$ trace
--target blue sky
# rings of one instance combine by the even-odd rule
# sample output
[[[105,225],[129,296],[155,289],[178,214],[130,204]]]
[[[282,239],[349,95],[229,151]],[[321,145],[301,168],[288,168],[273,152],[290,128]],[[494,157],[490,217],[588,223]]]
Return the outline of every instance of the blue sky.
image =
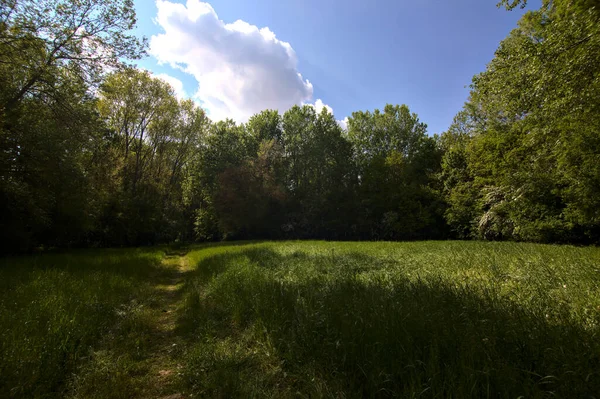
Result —
[[[373,1],[339,0],[270,1],[262,0],[215,0],[204,3],[196,0],[136,0],[139,33],[150,38],[150,55],[139,64],[173,84],[181,96],[195,98],[215,120],[228,116],[243,122],[253,113],[264,108],[277,108],[282,111],[297,103],[315,104],[317,108],[328,106],[341,121],[354,111],[381,108],[387,103],[406,104],[428,125],[430,134],[445,131],[468,96],[468,86],[473,75],[484,70],[499,43],[515,26],[523,10],[508,11],[496,8],[496,0],[377,0]],[[540,7],[538,0],[531,2],[530,7]]]

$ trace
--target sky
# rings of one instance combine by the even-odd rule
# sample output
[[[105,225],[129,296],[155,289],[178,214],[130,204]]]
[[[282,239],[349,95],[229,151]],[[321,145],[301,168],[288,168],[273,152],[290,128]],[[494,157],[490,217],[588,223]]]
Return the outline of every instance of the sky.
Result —
[[[387,104],[405,104],[427,124],[429,134],[445,132],[468,97],[472,77],[485,69],[502,39],[515,27],[524,10],[507,11],[496,7],[497,0],[342,0],[213,0],[206,2],[198,0],[135,0],[138,23],[136,33],[149,39],[149,56],[138,62],[139,66],[170,83],[180,98],[192,98],[205,109],[212,120],[232,119],[243,123],[252,115],[265,109],[277,109],[282,112],[296,104],[311,104],[318,110],[327,106],[343,127],[354,111],[381,109]],[[540,0],[530,1],[529,8],[539,8]]]

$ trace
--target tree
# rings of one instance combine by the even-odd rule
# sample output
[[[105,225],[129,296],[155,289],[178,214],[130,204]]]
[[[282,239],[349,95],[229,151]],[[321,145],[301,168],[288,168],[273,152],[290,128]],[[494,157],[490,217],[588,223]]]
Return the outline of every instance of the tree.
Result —
[[[96,0],[4,0],[1,5],[0,18],[0,82],[4,89],[0,101],[0,112],[11,112],[26,96],[44,93],[51,96],[55,91],[55,82],[58,77],[82,82],[87,85],[98,84],[108,70],[121,67],[126,59],[134,60],[144,54],[145,40],[141,41],[128,32],[134,28],[136,21],[133,0],[114,0],[110,1]]]
[[[175,99],[173,89],[160,79],[154,78],[147,72],[134,69],[126,69],[110,75],[101,87],[98,108],[111,131],[109,135],[110,149],[114,157],[114,176],[119,182],[109,196],[110,205],[103,219],[117,242],[132,244],[170,240],[190,236],[192,212],[184,197],[184,189],[194,153],[200,146],[209,122],[204,112],[189,100],[180,102]]]
[[[288,190],[288,200],[286,228],[290,236],[303,237],[334,237],[348,234],[349,224],[349,216],[340,214],[348,210],[348,203],[351,199],[353,171],[351,153],[351,146],[332,114],[324,108],[318,116],[313,106],[293,107],[283,115],[283,139],[286,163],[286,186]]]
[[[215,196],[215,209],[218,216],[220,229],[225,237],[248,238],[258,237],[263,238],[275,238],[279,236],[285,198],[285,189],[278,177],[283,165],[283,152],[281,146],[274,140],[262,141],[256,158],[247,160],[241,165],[225,169],[218,177],[219,181],[218,190]]]
[[[237,125],[232,119],[211,124],[190,166],[190,170],[187,176],[186,191],[187,202],[195,205],[195,233],[198,239],[204,240],[219,239],[227,235],[223,228],[226,224],[220,222],[227,211],[217,203],[217,198],[230,180],[222,177],[223,173],[230,169],[236,169],[249,160],[254,148],[254,140],[248,134],[244,125]]]
[[[110,75],[101,88],[99,107],[100,113],[106,120],[107,124],[115,133],[124,160],[123,175],[125,189],[135,193],[138,182],[144,178],[144,174],[159,148],[163,146],[169,136],[175,128],[178,109],[173,90],[168,84],[159,79],[152,78],[148,72],[134,69],[127,70]]]
[[[542,0],[542,8],[548,10],[552,9],[557,14],[563,16],[569,13],[577,13],[589,11],[597,15],[600,13],[600,1],[596,0]],[[504,7],[508,10],[512,10],[517,7],[524,8],[527,6],[528,0],[502,0],[498,3],[498,7]]]
[[[61,246],[80,245],[85,241],[85,237],[94,227],[94,216],[93,189],[88,178],[90,171],[94,166],[91,162],[90,156],[99,134],[99,126],[93,112],[93,102],[87,100],[84,92],[70,99],[71,105],[68,110],[58,107],[54,109],[50,98],[47,103],[36,100],[27,100],[21,105],[22,115],[13,122],[11,133],[2,135],[0,190],[1,247],[3,251],[26,251],[40,245]],[[75,92],[68,90],[69,96]]]
[[[353,145],[358,172],[361,215],[358,223],[362,237],[373,237],[391,239],[401,239],[425,237],[433,237],[441,234],[436,225],[439,221],[441,209],[437,196],[429,187],[439,167],[440,157],[435,140],[426,134],[426,125],[420,122],[417,115],[411,112],[406,105],[394,106],[387,104],[383,111],[377,110],[373,112],[354,112],[349,120],[349,138]]]
[[[598,66],[600,62],[600,26],[597,22],[597,8],[583,7],[586,2],[557,1],[544,3],[540,10],[527,13],[519,22],[519,26],[500,45],[494,58],[485,72],[474,77],[468,108],[477,110],[476,128],[464,152],[469,179],[449,189],[450,198],[463,199],[451,202],[448,215],[450,223],[456,215],[476,214],[474,223],[479,236],[489,238],[506,238],[535,241],[598,241],[600,237],[599,191],[600,183],[598,126],[600,118],[600,91]],[[446,163],[444,168],[448,177],[465,166]],[[510,8],[520,2],[503,2]],[[465,214],[467,203],[470,211]]]
[[[106,189],[97,183],[111,180],[101,178],[97,154],[104,145],[105,125],[97,118],[94,91],[107,71],[122,66],[125,58],[133,59],[143,55],[144,43],[128,33],[136,23],[132,1],[64,0],[0,0],[0,197],[3,240],[9,250],[29,250],[38,245],[64,246],[83,245],[93,238]]]
[[[247,124],[247,129],[250,136],[254,139],[254,143],[257,152],[261,142],[273,140],[276,142],[281,144],[283,135],[283,123],[281,115],[275,110],[265,110],[251,117]]]
[[[482,188],[475,184],[473,176],[469,168],[469,162],[470,146],[475,136],[481,131],[482,127],[477,118],[477,110],[467,104],[464,109],[457,114],[448,130],[440,136],[440,145],[443,153],[439,178],[442,185],[442,194],[448,206],[445,212],[446,221],[456,237],[463,239],[476,237],[477,202]]]

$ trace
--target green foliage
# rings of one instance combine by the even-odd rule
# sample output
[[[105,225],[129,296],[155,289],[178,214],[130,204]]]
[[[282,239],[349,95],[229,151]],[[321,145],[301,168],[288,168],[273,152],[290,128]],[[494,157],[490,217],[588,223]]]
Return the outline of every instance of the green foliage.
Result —
[[[560,16],[564,16],[571,13],[589,12],[597,16],[600,14],[600,2],[597,0],[543,0],[542,3],[543,9],[547,9],[551,10]],[[508,10],[512,10],[517,7],[526,8],[528,0],[502,0],[498,3],[498,7],[504,6]]]
[[[0,137],[2,178],[0,182],[0,200],[2,212],[1,247],[13,250],[25,250],[37,244],[64,245],[77,241],[77,237],[90,231],[94,223],[88,216],[93,204],[86,201],[94,192],[91,182],[86,176],[90,168],[90,153],[92,146],[89,139],[96,135],[93,105],[80,87],[67,87],[72,103],[66,110],[50,97],[43,100],[26,99],[19,108],[19,113],[6,120],[10,125],[10,130],[0,130]]]
[[[189,191],[203,209],[197,214],[196,225],[200,237],[215,238],[339,237],[345,229],[347,235],[350,224],[348,220],[355,180],[351,154],[351,146],[333,116],[325,110],[318,116],[312,106],[296,106],[287,111],[282,117],[275,111],[266,111],[252,117],[248,124],[240,125],[227,121],[214,124],[191,170]]]
[[[283,217],[282,213],[286,194],[283,184],[278,175],[283,163],[283,154],[280,145],[274,140],[261,142],[256,159],[249,160],[239,166],[226,169],[219,176],[219,187],[215,199],[216,209],[220,222],[220,230],[228,237],[249,237],[260,236],[267,237],[277,232]]]
[[[598,242],[600,227],[598,186],[600,182],[598,127],[600,90],[597,66],[600,62],[600,33],[596,9],[581,2],[547,2],[540,10],[527,13],[521,20],[518,27],[501,44],[486,71],[473,79],[471,98],[463,114],[468,117],[457,120],[445,137],[458,138],[462,127],[468,126],[467,143],[452,146],[445,156],[442,176],[450,207],[447,213],[447,220],[461,236],[473,235],[485,238],[523,240],[545,242],[565,241]],[[504,2],[510,9],[520,2]]]
[[[106,235],[108,240],[117,238],[117,242],[130,244],[163,242],[191,235],[189,225],[185,219],[192,212],[183,205],[183,183],[186,177],[184,167],[192,159],[193,153],[209,124],[205,114],[190,101],[179,102],[175,99],[172,88],[161,80],[151,77],[149,73],[133,69],[129,69],[109,76],[101,88],[98,108],[110,131],[111,150],[115,157],[111,170],[115,192],[110,193],[110,198],[117,199],[104,216],[105,224],[112,232]]]
[[[348,121],[348,131],[343,131],[325,107],[318,115],[313,105],[295,106],[283,113],[268,109],[239,124],[229,120],[213,123],[193,100],[178,101],[170,85],[125,63],[144,55],[145,41],[130,34],[136,23],[133,1],[6,0],[0,5],[0,252],[20,252],[53,247],[144,245],[177,241],[268,238],[307,238],[393,240],[455,237],[546,242],[600,243],[600,87],[597,67],[600,63],[600,22],[596,0],[545,0],[539,10],[525,13],[518,26],[501,44],[485,72],[474,77],[470,99],[446,132],[438,137],[427,136],[427,126],[405,105],[387,105],[381,110],[355,112]],[[503,0],[499,5],[509,9],[526,5],[526,1]]]
[[[104,75],[104,70],[122,65],[122,57],[134,59],[143,54],[143,44],[129,33],[136,21],[132,1],[124,0],[108,2],[91,0],[72,2],[57,0],[35,1],[3,1],[0,5],[0,154],[0,202],[2,210],[2,251],[27,251],[39,245],[68,246],[84,242],[96,229],[96,218],[100,205],[95,199],[102,197],[96,179],[89,177],[95,174],[95,156],[103,130],[102,124],[95,115],[95,100],[91,95],[92,89]]]
[[[441,221],[442,205],[433,183],[440,164],[440,153],[433,138],[426,135],[426,124],[420,122],[416,114],[410,112],[406,105],[398,106],[386,105],[383,112],[376,110],[372,112],[354,112],[348,123],[349,138],[353,146],[358,174],[358,200],[360,216],[356,226],[361,236],[367,238],[396,239],[435,238],[444,234]]]
[[[39,95],[60,96],[60,91],[56,91],[55,82],[60,79],[77,80],[92,84],[99,82],[107,67],[121,67],[124,59],[134,60],[144,54],[144,43],[128,32],[134,28],[136,22],[133,0],[114,0],[110,1],[92,0],[71,1],[59,0],[18,0],[2,2],[0,38],[2,45],[0,75],[3,88],[0,103],[0,112],[10,112],[26,97]]]
[[[349,210],[348,202],[351,198],[354,180],[351,159],[351,147],[334,117],[324,108],[318,116],[313,107],[307,106],[300,107],[296,106],[287,111],[283,118],[284,135],[283,140],[286,157],[286,183],[289,199],[285,228],[290,235],[297,237],[330,237],[341,234],[343,230],[348,231],[347,215]]]
[[[283,121],[281,116],[276,110],[267,110],[252,116],[247,123],[247,128],[249,133],[254,139],[257,144],[266,141],[273,140],[277,142],[281,142],[283,135]]]

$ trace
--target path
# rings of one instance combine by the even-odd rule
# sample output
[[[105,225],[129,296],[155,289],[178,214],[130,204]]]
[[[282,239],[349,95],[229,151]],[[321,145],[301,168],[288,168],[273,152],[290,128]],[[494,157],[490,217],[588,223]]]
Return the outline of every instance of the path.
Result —
[[[157,301],[152,312],[154,329],[149,342],[152,347],[150,351],[153,355],[150,361],[150,374],[155,376],[150,381],[154,382],[155,387],[150,387],[149,391],[164,394],[161,399],[179,399],[184,397],[177,390],[177,378],[181,368],[179,356],[183,350],[182,346],[183,342],[176,332],[178,310],[181,305],[182,290],[185,274],[190,270],[184,253],[172,253],[166,255],[163,261],[163,266],[166,270],[170,271],[162,282],[156,285],[157,295]]]
[[[139,280],[141,291],[130,303],[124,304],[118,311],[120,318],[113,328],[107,331],[91,353],[85,367],[78,371],[66,396],[71,399],[94,398],[182,399],[180,384],[181,361],[184,356],[184,341],[177,330],[179,310],[183,302],[183,290],[186,274],[190,271],[185,252],[167,251],[160,267],[151,274]]]

